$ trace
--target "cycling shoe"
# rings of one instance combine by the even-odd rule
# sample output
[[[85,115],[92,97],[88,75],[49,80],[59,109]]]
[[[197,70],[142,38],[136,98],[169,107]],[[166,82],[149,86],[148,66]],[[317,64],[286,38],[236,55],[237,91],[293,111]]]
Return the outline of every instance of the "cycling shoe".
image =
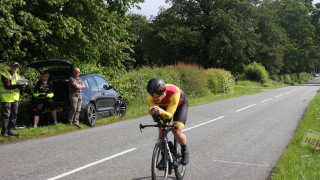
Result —
[[[163,157],[158,164],[156,166],[157,169],[162,170],[165,168],[165,161]]]
[[[189,152],[184,151],[183,153],[182,151],[182,157],[181,164],[184,165],[188,164],[189,160]]]

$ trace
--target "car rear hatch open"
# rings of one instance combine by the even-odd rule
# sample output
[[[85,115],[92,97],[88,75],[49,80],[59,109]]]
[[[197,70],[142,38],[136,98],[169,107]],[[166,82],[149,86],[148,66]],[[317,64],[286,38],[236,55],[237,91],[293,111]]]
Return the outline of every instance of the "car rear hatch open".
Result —
[[[27,65],[26,67],[29,67],[37,69],[40,73],[41,75],[44,71],[48,71],[50,74],[50,78],[51,80],[58,79],[67,78],[71,76],[74,67],[72,62],[66,60],[56,59],[51,59],[49,60],[45,60],[33,62]]]
[[[57,107],[58,117],[59,121],[66,121],[67,116],[68,118],[68,113],[70,109],[69,92],[68,83],[68,79],[73,73],[74,66],[72,62],[66,60],[56,59],[51,59],[49,60],[45,60],[33,62],[27,65],[26,67],[34,68],[35,69],[41,74],[45,71],[50,72],[50,76],[49,80],[53,82],[54,90],[54,96],[53,98],[55,102]],[[50,109],[46,108],[45,112],[50,111]]]

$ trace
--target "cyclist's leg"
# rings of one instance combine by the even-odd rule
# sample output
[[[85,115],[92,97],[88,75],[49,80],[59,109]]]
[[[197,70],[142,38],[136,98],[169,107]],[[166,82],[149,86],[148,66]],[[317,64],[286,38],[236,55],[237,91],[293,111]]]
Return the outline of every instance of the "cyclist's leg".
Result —
[[[186,143],[186,136],[182,133],[184,127],[186,123],[187,116],[188,110],[188,101],[189,100],[185,99],[184,100],[180,106],[177,109],[174,115],[173,120],[173,124],[178,125],[178,129],[173,129],[173,133],[176,139],[179,143],[181,145],[185,145]]]
[[[183,131],[184,125],[182,125],[178,124],[175,120],[173,124],[176,124],[178,127],[178,129],[173,129],[173,133],[175,138],[178,142],[180,145],[186,145],[186,137],[182,131]]]
[[[188,102],[186,98],[183,103],[178,107],[175,113],[173,123],[174,124],[178,125],[178,129],[174,130],[173,131],[174,136],[178,142],[181,146],[182,161],[181,163],[185,165],[186,164],[188,163],[189,159],[189,153],[186,142],[186,137],[182,131],[186,122],[188,109]]]
[[[158,169],[163,169],[165,166],[165,154],[164,149],[161,149],[161,160],[159,162],[156,166]],[[159,131],[158,138],[162,137],[161,136],[162,130],[161,128],[158,128],[158,133]]]

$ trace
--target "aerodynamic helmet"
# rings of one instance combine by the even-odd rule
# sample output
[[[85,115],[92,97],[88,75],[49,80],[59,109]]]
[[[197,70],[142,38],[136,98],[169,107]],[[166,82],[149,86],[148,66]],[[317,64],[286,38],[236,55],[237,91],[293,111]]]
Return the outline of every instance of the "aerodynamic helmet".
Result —
[[[154,97],[158,97],[164,94],[166,90],[166,86],[164,81],[160,78],[154,78],[150,80],[147,85],[147,91],[150,95],[150,96]]]

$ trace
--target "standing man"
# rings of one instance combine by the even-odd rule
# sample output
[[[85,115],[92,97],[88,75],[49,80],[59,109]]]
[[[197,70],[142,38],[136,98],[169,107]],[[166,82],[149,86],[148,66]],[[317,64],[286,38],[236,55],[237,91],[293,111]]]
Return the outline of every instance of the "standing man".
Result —
[[[1,75],[0,90],[1,95],[2,117],[2,127],[1,134],[3,137],[16,136],[20,136],[20,134],[16,133],[13,132],[13,128],[15,127],[17,116],[20,93],[20,90],[23,90],[26,85],[28,85],[27,81],[24,83],[20,83],[17,81],[21,78],[20,77],[17,72],[19,68],[19,63],[17,62],[12,62],[10,66],[10,70],[2,73]]]
[[[86,87],[85,86],[81,78],[79,77],[80,73],[80,69],[78,68],[74,68],[73,74],[69,79],[69,97],[71,105],[71,109],[70,111],[68,120],[70,125],[72,125],[72,124],[80,129],[81,128],[79,124],[79,117],[81,108],[82,100],[82,95],[81,90]]]

